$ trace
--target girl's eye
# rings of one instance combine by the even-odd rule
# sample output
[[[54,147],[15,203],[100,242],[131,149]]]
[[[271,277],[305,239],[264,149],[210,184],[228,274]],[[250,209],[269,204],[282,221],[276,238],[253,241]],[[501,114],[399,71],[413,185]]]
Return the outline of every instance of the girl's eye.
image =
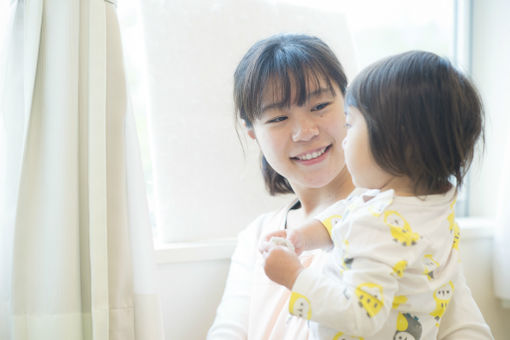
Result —
[[[344,126],[347,130],[348,129],[351,127],[352,127],[352,125],[348,123],[345,123]]]
[[[313,107],[311,111],[319,111],[323,109],[329,105],[331,104],[328,102],[325,103],[322,103],[317,105]]]
[[[267,123],[275,123],[283,121],[287,119],[287,117],[285,116],[279,116],[277,117],[276,117],[267,121]]]

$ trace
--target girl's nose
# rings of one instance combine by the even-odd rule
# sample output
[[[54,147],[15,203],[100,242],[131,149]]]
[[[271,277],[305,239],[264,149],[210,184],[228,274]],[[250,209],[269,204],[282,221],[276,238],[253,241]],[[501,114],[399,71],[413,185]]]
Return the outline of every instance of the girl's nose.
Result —
[[[305,141],[309,141],[313,139],[314,137],[319,135],[319,128],[315,125],[310,123],[306,124],[303,122],[296,126],[292,135],[292,141],[296,142]]]

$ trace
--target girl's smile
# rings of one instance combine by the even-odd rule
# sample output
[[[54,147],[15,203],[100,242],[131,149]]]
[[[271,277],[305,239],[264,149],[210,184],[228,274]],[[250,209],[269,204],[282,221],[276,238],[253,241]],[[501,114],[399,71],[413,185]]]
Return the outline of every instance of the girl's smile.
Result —
[[[328,156],[327,154],[331,146],[331,144],[328,146],[313,150],[305,152],[304,152],[293,157],[290,158],[295,161],[299,164],[306,165],[311,165],[316,164],[321,162]]]

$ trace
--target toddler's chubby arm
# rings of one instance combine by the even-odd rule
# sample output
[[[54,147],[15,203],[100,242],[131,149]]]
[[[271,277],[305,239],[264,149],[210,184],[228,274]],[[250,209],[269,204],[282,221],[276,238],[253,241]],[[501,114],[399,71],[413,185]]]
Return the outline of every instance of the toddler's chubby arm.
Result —
[[[263,236],[259,246],[259,249],[264,257],[264,269],[267,276],[273,281],[288,288],[290,290],[300,272],[304,269],[298,257],[303,251],[320,248],[330,248],[333,244],[328,231],[319,220],[312,219],[300,228],[288,231],[284,230],[273,232]],[[285,245],[285,240],[288,240],[293,246],[294,250],[290,247]]]
[[[329,233],[326,227],[317,219],[311,219],[302,226],[296,229],[290,230],[281,230],[269,233],[263,236],[259,245],[259,250],[263,254],[276,246],[284,246],[285,241],[281,239],[287,239],[293,246],[296,254],[300,255],[303,251],[322,248],[329,248],[333,246],[333,244]]]

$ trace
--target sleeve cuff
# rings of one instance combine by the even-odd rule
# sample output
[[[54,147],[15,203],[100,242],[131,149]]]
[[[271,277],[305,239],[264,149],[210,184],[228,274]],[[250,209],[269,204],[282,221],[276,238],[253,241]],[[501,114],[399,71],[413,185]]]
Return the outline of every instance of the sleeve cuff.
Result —
[[[297,316],[303,318],[307,320],[310,320],[312,316],[312,307],[311,302],[309,297],[309,293],[315,281],[318,276],[312,269],[308,267],[301,271],[296,280],[292,288],[291,295],[289,301],[289,314]]]

